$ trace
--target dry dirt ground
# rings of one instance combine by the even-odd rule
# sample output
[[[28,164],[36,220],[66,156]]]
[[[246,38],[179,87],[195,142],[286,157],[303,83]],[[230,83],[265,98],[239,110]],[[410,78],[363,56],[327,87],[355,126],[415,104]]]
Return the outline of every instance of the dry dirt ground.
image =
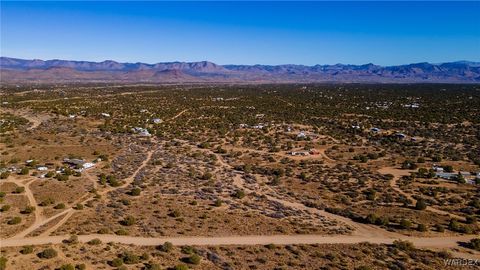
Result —
[[[87,269],[111,269],[112,260],[128,251],[138,255],[135,263],[129,264],[128,269],[139,269],[156,263],[162,268],[183,264],[199,269],[288,269],[337,268],[350,269],[366,266],[376,269],[408,267],[426,269],[441,267],[446,253],[392,247],[393,242],[398,239],[409,241],[416,247],[439,251],[448,250],[458,257],[480,259],[480,253],[459,247],[458,243],[470,240],[473,235],[447,234],[408,234],[358,222],[316,207],[308,206],[296,196],[279,192],[279,188],[267,185],[268,178],[260,176],[254,180],[247,174],[236,169],[230,157],[185,141],[177,141],[175,146],[153,138],[144,139],[129,135],[118,137],[97,136],[96,126],[87,124],[87,120],[58,119],[51,116],[22,111],[17,114],[29,120],[31,125],[21,132],[32,136],[12,136],[1,145],[5,160],[20,159],[15,163],[22,168],[24,160],[33,158],[43,164],[52,163],[58,166],[66,155],[75,155],[90,160],[99,156],[93,152],[109,155],[109,159],[97,163],[95,168],[83,171],[80,176],[70,176],[66,182],[31,174],[23,175],[13,174],[1,181],[0,187],[4,194],[2,204],[11,206],[0,218],[1,239],[0,247],[11,269],[53,269],[67,263],[85,262]],[[396,169],[382,162],[366,165],[377,169],[380,174],[390,174],[394,177],[387,183],[388,187],[415,203],[416,199],[398,185],[399,179],[410,171]],[[296,162],[321,162],[327,169],[346,162],[327,155],[329,146],[317,147],[319,155],[291,158]],[[192,254],[177,247],[168,253],[160,251],[155,247],[169,241],[176,246],[195,245],[201,259],[200,264],[193,264],[184,259]],[[439,217],[465,219],[461,216],[429,205],[425,211]],[[50,243],[59,254],[48,261],[36,255]],[[99,183],[100,173],[115,176],[119,184]],[[73,234],[78,234],[79,243],[71,244],[63,243]],[[34,244],[33,253],[20,254],[20,248]],[[271,155],[267,150],[249,149],[250,153],[267,156]],[[286,152],[271,154],[279,159],[289,157]],[[7,224],[13,217],[22,217],[19,224]],[[188,111],[184,109],[171,118],[175,120]],[[101,244],[85,244],[93,239],[101,239]],[[245,148],[230,146],[229,150],[240,151]],[[25,213],[26,206],[35,206],[29,213]],[[125,224],[128,217],[133,217],[132,224]],[[245,194],[236,198],[236,191],[241,191]],[[52,130],[52,125],[61,126],[60,130]],[[138,187],[140,194],[133,194]],[[77,134],[79,128],[86,130]],[[16,192],[19,187],[24,190]]]

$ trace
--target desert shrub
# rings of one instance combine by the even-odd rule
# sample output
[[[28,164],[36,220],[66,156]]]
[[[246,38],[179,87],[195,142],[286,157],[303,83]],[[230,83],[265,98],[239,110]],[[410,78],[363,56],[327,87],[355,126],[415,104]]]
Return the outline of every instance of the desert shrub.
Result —
[[[56,257],[58,255],[57,251],[52,248],[48,248],[44,250],[37,254],[38,257],[44,259],[50,259]]]
[[[435,228],[438,232],[444,232],[445,230],[446,229],[442,226],[444,225],[438,224],[437,225],[436,223]]]
[[[190,268],[186,265],[180,264],[181,265],[176,265],[174,268],[174,270],[187,270]]]
[[[223,202],[221,201],[223,200],[218,199],[214,202],[214,206],[219,207],[221,206]]]
[[[15,225],[21,223],[22,220],[21,217],[17,217],[19,216],[15,217],[14,217],[8,220],[7,223],[9,225]]]
[[[93,239],[87,242],[87,244],[92,245],[98,245],[102,243],[102,241],[100,239],[96,238],[94,239]]]
[[[192,255],[183,259],[183,261],[187,263],[196,265],[200,263],[201,259],[201,257],[200,256],[196,254],[192,254]]]
[[[16,187],[13,193],[20,194],[18,193],[23,193],[25,191],[25,187]]]
[[[97,233],[100,234],[105,234],[109,233],[109,230],[106,228],[102,228],[98,230]]]
[[[135,264],[140,262],[140,257],[131,252],[125,251],[121,256],[122,259],[125,264]]]
[[[393,246],[398,249],[404,251],[411,251],[415,249],[415,248],[412,242],[399,240],[395,240],[393,243]]]
[[[69,179],[69,175],[63,174],[56,174],[55,178],[59,181],[67,181]]]
[[[181,248],[181,252],[185,254],[194,254],[196,253],[196,249],[194,247],[186,245],[187,246],[182,246]]]
[[[426,232],[428,229],[426,225],[424,224],[418,224],[417,229],[418,231],[422,232]]]
[[[3,171],[0,175],[0,179],[6,179],[10,176],[10,172],[6,171],[4,173]]]
[[[153,263],[150,263],[146,264],[144,269],[147,270],[160,270],[163,268],[158,264]]]
[[[20,251],[20,253],[25,255],[26,254],[34,253],[33,252],[34,249],[33,246],[24,246]]]
[[[30,170],[26,167],[24,167],[20,170],[19,174],[22,175],[28,175],[29,171]]]
[[[64,203],[60,203],[56,205],[55,204],[54,209],[64,209],[65,208],[65,204]]]
[[[133,196],[139,196],[141,192],[141,189],[137,187],[135,188],[134,188],[130,191],[130,195]]]
[[[65,264],[63,265],[57,269],[61,270],[75,270],[75,267],[71,264]]]
[[[468,246],[472,249],[479,251],[480,251],[480,238],[474,238],[473,240],[472,238],[468,244]]]
[[[33,206],[26,206],[25,209],[24,209],[20,212],[23,214],[29,214],[35,211],[35,207]]]
[[[236,190],[234,194],[233,193],[233,197],[238,198],[236,199],[241,199],[245,197],[246,194],[245,193],[243,190]]]
[[[174,247],[172,243],[170,242],[165,242],[164,244],[157,247],[158,250],[165,252],[167,252],[167,253],[172,251]]]
[[[267,249],[271,249],[272,250],[276,248],[276,245],[272,243],[270,244],[265,245],[265,246]]]
[[[4,212],[8,211],[11,207],[10,205],[4,205],[0,208],[0,212]]]
[[[72,235],[67,239],[63,240],[62,242],[66,244],[75,244],[79,242],[78,240],[78,236],[76,235]]]
[[[421,199],[417,201],[415,207],[416,210],[425,210],[427,208],[427,204],[426,204],[425,200]]]
[[[44,200],[40,203],[40,206],[47,206],[55,203],[55,200],[52,198],[50,197]]]
[[[113,267],[119,267],[123,265],[123,263],[124,263],[122,258],[114,258],[113,260],[109,262],[109,265]]]
[[[168,215],[172,217],[176,218],[181,216],[181,212],[180,211],[175,209],[176,210],[170,210],[170,211]]]
[[[133,216],[128,216],[121,221],[120,222],[121,225],[126,226],[131,226],[135,224],[136,220]]]
[[[116,231],[115,234],[120,235],[128,235],[128,231],[127,231],[123,229],[120,229]]]
[[[75,266],[75,269],[78,270],[86,270],[86,265],[84,264],[79,264]]]
[[[0,270],[6,270],[6,266],[8,259],[2,256],[0,258]]]
[[[412,225],[412,222],[408,220],[404,219],[403,218],[400,222],[400,224],[401,228],[406,229],[410,229]]]
[[[78,203],[77,203],[74,208],[76,210],[83,210],[84,208],[84,206],[82,204]]]

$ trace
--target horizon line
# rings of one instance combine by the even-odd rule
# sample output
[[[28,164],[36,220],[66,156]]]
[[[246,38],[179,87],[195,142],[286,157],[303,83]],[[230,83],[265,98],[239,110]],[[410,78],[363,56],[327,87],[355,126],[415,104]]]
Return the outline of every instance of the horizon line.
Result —
[[[138,62],[128,61],[120,61],[111,59],[99,60],[89,60],[65,59],[57,58],[45,59],[35,58],[31,59],[16,57],[12,57],[8,56],[0,55],[0,58],[6,58],[22,60],[33,61],[63,61],[86,62],[100,63],[107,62],[113,62],[121,64],[142,64],[151,65],[167,63],[193,63],[206,62],[221,66],[285,66],[289,65],[298,66],[304,66],[308,67],[317,66],[324,66],[347,65],[358,66],[373,65],[381,67],[387,67],[400,66],[425,63],[434,65],[438,65],[448,63],[456,63],[463,62],[476,63],[480,63],[480,60],[463,60],[445,61],[434,63],[426,61],[405,63],[403,64],[379,65],[372,62],[360,64],[340,63],[330,64],[322,64],[318,63],[313,65],[288,63],[284,64],[244,64],[219,64],[215,62],[209,60],[191,61],[163,61],[150,63],[137,61]]]

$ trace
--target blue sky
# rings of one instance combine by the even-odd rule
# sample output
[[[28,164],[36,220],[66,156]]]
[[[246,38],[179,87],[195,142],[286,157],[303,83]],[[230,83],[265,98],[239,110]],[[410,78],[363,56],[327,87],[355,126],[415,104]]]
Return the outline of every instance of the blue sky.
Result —
[[[480,12],[480,2],[239,2],[9,2],[1,1],[1,55],[29,59],[66,59],[100,61],[108,59],[119,61],[134,62],[196,61],[207,60],[220,64],[331,64],[340,63],[357,64],[372,63],[384,65],[392,65],[419,62],[443,62],[461,60],[480,61],[480,24],[477,19]]]

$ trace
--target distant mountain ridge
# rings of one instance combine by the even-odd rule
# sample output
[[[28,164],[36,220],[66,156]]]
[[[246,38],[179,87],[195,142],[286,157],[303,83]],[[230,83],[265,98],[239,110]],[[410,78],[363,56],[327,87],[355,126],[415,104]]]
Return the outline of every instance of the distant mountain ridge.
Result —
[[[150,83],[216,82],[234,83],[249,82],[267,83],[294,82],[331,82],[348,83],[352,82],[389,83],[480,83],[480,62],[463,61],[435,64],[425,62],[405,65],[391,66],[381,66],[370,63],[363,65],[352,65],[344,64],[307,66],[290,64],[284,65],[218,65],[209,61],[193,62],[166,62],[153,64],[139,63],[122,63],[109,60],[101,62],[58,60],[30,60],[4,57],[0,57],[1,83],[41,83],[64,82],[118,82],[131,83],[135,82]]]

